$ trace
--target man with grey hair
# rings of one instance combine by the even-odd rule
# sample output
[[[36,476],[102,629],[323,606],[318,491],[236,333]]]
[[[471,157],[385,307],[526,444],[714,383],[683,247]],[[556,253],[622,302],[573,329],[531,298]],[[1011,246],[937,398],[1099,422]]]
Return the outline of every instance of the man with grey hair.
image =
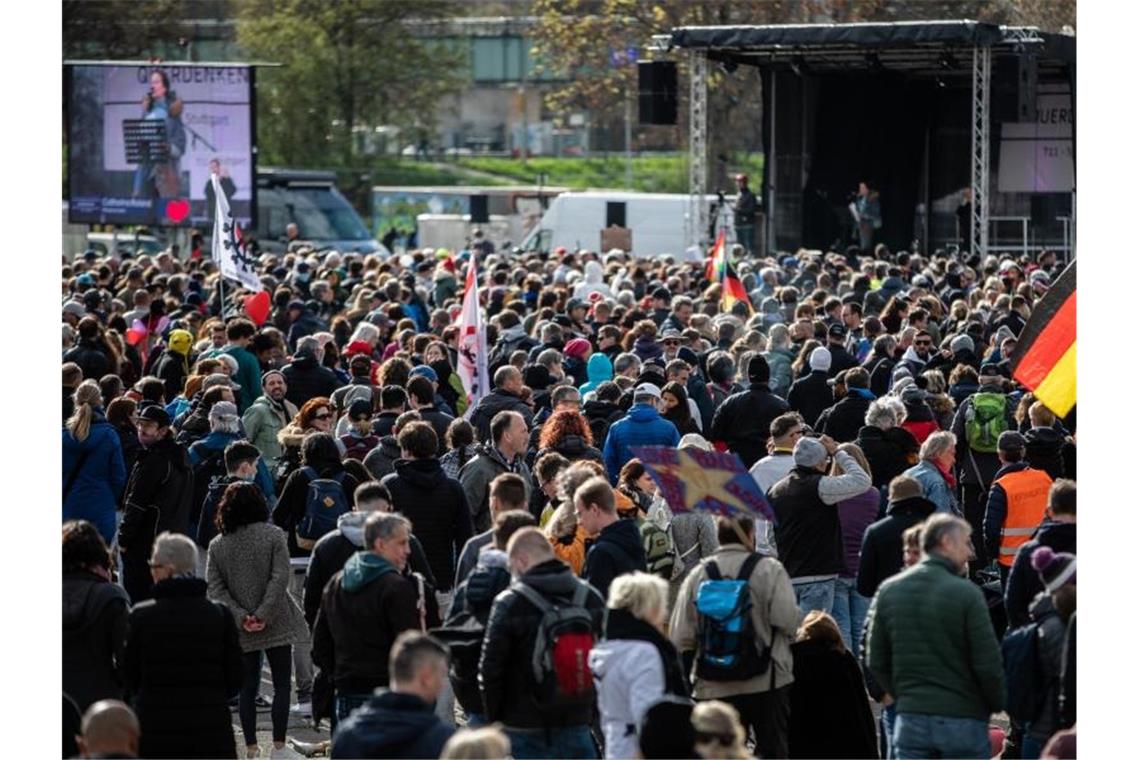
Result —
[[[838,449],[837,443],[826,435],[819,438],[801,437],[795,443],[792,456],[794,465],[791,471],[768,490],[767,496],[777,518],[775,536],[778,555],[792,581],[797,603],[804,614],[816,609],[830,613],[834,602],[837,578],[845,565],[837,504],[864,493],[871,487],[871,479],[852,455]],[[833,457],[844,475],[832,476],[826,475]]]
[[[331,397],[341,384],[340,380],[332,370],[322,365],[324,352],[317,338],[313,336],[305,336],[298,341],[296,351],[291,362],[281,369],[287,385],[286,399],[299,408],[308,400],[315,397]]]
[[[185,535],[163,532],[155,540],[149,564],[153,584],[153,598],[135,604],[130,613],[123,667],[127,690],[132,693],[141,728],[140,757],[235,757],[236,751],[228,700],[239,692],[243,679],[243,663],[237,627],[227,606],[206,599],[207,581],[195,576],[198,551],[193,541]]]
[[[365,550],[353,554],[326,585],[313,630],[313,662],[325,672],[331,674],[336,694],[334,716],[338,722],[367,701],[374,690],[389,686],[388,655],[398,634],[407,630],[423,630],[440,624],[434,595],[418,574],[405,575],[404,570],[410,554],[411,522],[400,513],[376,511],[369,513],[364,526]]]
[[[523,380],[521,372],[513,366],[508,364],[495,371],[493,379],[494,390],[482,397],[469,419],[477,432],[479,442],[491,441],[491,422],[496,415],[503,411],[513,411],[519,413],[528,429],[533,425],[533,413],[529,406],[521,399]]]
[[[897,709],[892,744],[896,757],[940,757],[989,758],[991,753],[988,729],[989,716],[1004,709],[1004,686],[1001,654],[984,597],[980,589],[963,576],[973,555],[970,523],[949,514],[936,514],[927,519],[922,534],[923,557],[917,564],[884,582],[876,593],[869,610],[867,632],[867,665]]]
[[[631,380],[635,380],[640,375],[641,369],[641,360],[634,354],[629,352],[625,352],[617,355],[614,361],[614,377],[622,376],[627,377]]]

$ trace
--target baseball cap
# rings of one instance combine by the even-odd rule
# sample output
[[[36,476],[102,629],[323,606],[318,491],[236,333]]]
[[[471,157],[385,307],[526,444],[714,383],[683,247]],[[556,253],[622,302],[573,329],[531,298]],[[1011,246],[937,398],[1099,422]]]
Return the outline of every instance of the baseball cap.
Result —
[[[832,323],[828,329],[828,336],[830,337],[845,338],[847,334],[846,328],[840,323]]]
[[[650,383],[643,383],[635,387],[634,394],[635,399],[641,396],[651,396],[659,401],[662,398],[660,389],[656,386]]]
[[[146,404],[140,410],[138,414],[138,419],[157,423],[161,427],[167,427],[171,425],[171,419],[168,413],[160,406],[156,404]]]

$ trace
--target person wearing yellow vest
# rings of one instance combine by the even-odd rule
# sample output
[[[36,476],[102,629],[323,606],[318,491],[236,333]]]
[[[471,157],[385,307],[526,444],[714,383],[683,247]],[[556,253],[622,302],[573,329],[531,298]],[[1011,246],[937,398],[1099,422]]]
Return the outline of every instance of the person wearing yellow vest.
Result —
[[[984,520],[984,539],[989,556],[997,558],[1003,591],[1019,547],[1031,539],[1034,533],[1044,519],[1052,478],[1044,471],[1030,467],[1024,460],[1026,445],[1024,437],[1015,431],[1006,431],[999,436],[997,453],[1001,464],[989,491]]]

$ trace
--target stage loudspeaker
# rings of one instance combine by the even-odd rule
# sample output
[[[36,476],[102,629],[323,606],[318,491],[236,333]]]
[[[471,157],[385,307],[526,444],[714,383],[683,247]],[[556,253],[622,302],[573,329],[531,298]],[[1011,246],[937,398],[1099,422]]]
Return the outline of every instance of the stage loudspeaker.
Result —
[[[1037,121],[1036,107],[1038,76],[1038,68],[1036,55],[1024,54],[1018,57],[1018,116],[1017,121],[1021,123],[1028,123]]]
[[[616,226],[625,228],[626,224],[626,202],[606,202],[606,227]]]
[[[489,222],[488,207],[488,195],[469,195],[470,221],[473,223],[484,224]]]
[[[677,121],[677,72],[676,63],[667,61],[638,61],[638,114],[640,124],[667,125],[675,125]]]

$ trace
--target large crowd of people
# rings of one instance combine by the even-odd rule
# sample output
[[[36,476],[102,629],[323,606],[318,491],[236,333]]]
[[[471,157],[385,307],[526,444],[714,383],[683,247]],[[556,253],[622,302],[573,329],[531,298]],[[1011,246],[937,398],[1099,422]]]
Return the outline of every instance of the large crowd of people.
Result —
[[[330,757],[569,758],[1076,757],[1076,417],[1060,418],[1012,378],[1010,357],[1033,310],[1064,266],[1052,252],[1021,259],[942,252],[811,251],[761,258],[738,246],[730,255],[748,298],[728,308],[704,264],[664,256],[636,259],[620,251],[416,250],[388,258],[293,247],[259,259],[267,314],[208,259],[158,255],[65,257],[62,275],[64,756],[296,757],[315,748],[290,740],[290,720],[320,727]],[[673,510],[634,451],[644,445],[734,452],[765,494],[776,520]],[[467,268],[477,266],[491,387],[472,397],[461,374],[459,317]],[[259,747],[256,712],[263,702],[272,722],[271,742]]]

